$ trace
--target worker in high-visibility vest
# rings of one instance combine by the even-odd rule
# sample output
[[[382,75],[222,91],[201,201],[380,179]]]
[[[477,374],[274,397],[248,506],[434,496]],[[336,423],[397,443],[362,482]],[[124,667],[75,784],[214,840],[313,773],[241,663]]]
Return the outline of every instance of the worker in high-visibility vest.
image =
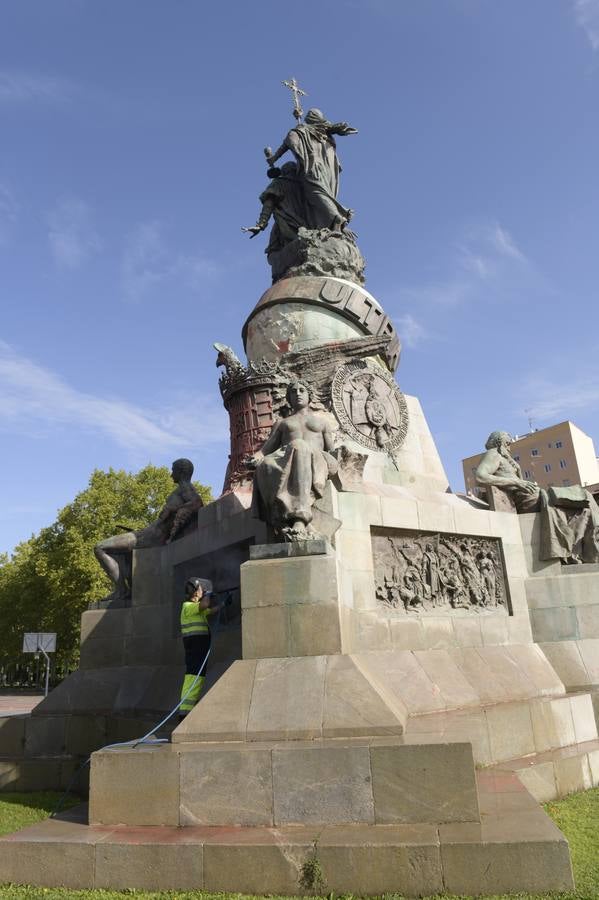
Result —
[[[190,577],[185,584],[185,598],[181,607],[180,624],[184,647],[186,670],[181,692],[181,705],[179,711],[180,718],[185,717],[198,702],[205,680],[205,675],[211,639],[208,617],[220,610],[220,605],[212,606],[213,593],[205,588],[207,581],[196,577]]]

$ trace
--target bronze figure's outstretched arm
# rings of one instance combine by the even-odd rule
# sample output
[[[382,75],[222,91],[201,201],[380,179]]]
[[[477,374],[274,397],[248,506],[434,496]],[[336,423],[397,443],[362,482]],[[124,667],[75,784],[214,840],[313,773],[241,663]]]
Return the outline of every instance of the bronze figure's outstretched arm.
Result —
[[[246,227],[242,227],[242,231],[246,233],[250,233],[250,239],[254,237],[266,228],[275,208],[275,201],[272,196],[268,196],[264,201],[257,221],[254,226]]]

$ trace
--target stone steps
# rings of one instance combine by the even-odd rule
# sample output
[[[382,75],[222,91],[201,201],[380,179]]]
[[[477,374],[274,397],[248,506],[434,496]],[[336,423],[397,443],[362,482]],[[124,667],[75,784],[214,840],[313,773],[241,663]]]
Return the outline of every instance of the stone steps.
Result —
[[[521,704],[524,710],[528,703],[565,696],[564,686],[538,647],[530,644],[414,651],[372,651],[361,653],[279,658],[245,659],[236,661],[211,688],[173,734],[173,742],[294,740],[400,734],[417,719],[457,712],[475,717],[481,707],[506,709],[508,704]],[[511,748],[504,759],[527,752]],[[480,762],[487,764],[500,760],[487,754]],[[532,732],[531,713],[524,713],[528,718],[528,731]],[[585,710],[593,722],[591,707]]]
[[[458,894],[572,890],[573,884],[567,841],[512,772],[478,772],[481,823],[463,822],[444,824],[251,827],[168,827],[88,826],[85,807],[0,838],[0,882],[79,888],[230,891],[257,894],[335,893],[429,895],[445,891]],[[322,877],[323,882],[301,883],[309,875]]]
[[[70,783],[75,772],[92,752],[109,744],[132,740],[145,734],[160,720],[129,716],[101,716],[35,715],[0,716],[0,792],[48,790],[64,790]],[[75,791],[87,794],[89,783],[89,769],[85,768],[76,783]],[[168,739],[171,731],[167,724],[159,733],[160,737]]]
[[[69,755],[44,756],[39,755],[34,757],[16,757],[0,756],[0,792],[14,792],[51,790],[65,790],[72,780],[75,773],[81,762],[79,758]],[[84,770],[74,789],[78,793],[87,793],[89,780],[89,772]]]
[[[595,740],[525,757],[511,760],[483,770],[490,775],[516,774],[527,789],[538,802],[545,802],[563,797],[568,794],[599,786],[599,740]]]
[[[477,709],[460,709],[409,717],[403,738],[404,742],[469,741],[472,745],[475,763],[479,766],[489,766],[597,740],[598,736],[593,711],[592,699],[589,693],[573,693],[555,697],[540,697],[483,706]]]

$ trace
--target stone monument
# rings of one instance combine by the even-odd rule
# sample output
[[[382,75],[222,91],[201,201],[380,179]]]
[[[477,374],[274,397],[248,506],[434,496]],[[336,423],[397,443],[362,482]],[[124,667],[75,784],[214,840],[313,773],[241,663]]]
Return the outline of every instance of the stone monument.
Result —
[[[599,571],[591,563],[569,566],[539,558],[540,522],[538,512],[518,514],[452,493],[419,401],[403,394],[394,376],[401,355],[398,334],[380,302],[364,288],[347,209],[339,202],[335,137],[355,132],[312,109],[302,122],[301,91],[293,79],[295,124],[276,153],[266,152],[270,179],[254,235],[275,219],[267,251],[274,281],[249,313],[241,334],[247,362],[226,345],[216,344],[222,399],[230,417],[231,447],[222,496],[193,515],[198,527],[175,542],[133,551],[131,607],[84,612],[82,626],[82,668],[54,691],[24,726],[25,762],[39,764],[40,738],[69,759],[92,748],[89,819],[79,825],[49,822],[38,832],[0,838],[0,874],[4,880],[50,884],[58,877],[48,862],[61,857],[73,887],[224,890],[249,893],[474,894],[571,889],[572,875],[567,843],[538,803],[599,782],[599,746],[592,694],[599,681]],[[182,668],[175,613],[186,576],[198,573],[213,580],[215,591],[231,590],[236,598],[228,626],[216,638],[204,695],[166,744],[101,750],[121,717],[132,726],[175,706]],[[273,166],[287,149],[294,155],[294,167]],[[43,857],[30,852],[44,838],[52,845]],[[105,731],[90,727],[100,717]]]

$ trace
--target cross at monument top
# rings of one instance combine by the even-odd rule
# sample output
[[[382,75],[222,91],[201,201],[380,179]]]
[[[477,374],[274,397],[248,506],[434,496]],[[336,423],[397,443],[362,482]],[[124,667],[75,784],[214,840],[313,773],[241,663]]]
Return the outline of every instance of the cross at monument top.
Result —
[[[303,117],[303,110],[299,98],[301,96],[306,96],[307,94],[304,90],[299,87],[294,77],[290,80],[285,80],[281,83],[293,92],[293,103],[294,107],[293,114],[298,121]]]

